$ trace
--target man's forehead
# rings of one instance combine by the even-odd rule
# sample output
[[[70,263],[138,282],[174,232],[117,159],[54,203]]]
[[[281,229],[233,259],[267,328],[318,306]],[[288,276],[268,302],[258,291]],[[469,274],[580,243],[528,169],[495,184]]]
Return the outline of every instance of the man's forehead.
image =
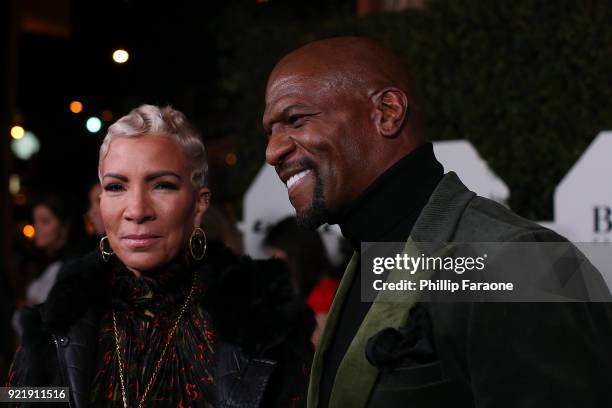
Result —
[[[304,70],[284,70],[279,72],[274,72],[269,79],[267,87],[267,94],[280,93],[284,93],[289,92],[293,89],[301,89],[310,86],[314,83],[324,82],[324,76],[315,72],[308,72]]]
[[[271,77],[268,83],[266,94],[267,97],[271,96],[275,96],[278,94],[283,95],[292,92],[297,89],[298,90],[304,87],[304,83],[312,82],[312,79],[299,74],[285,74],[283,75],[278,75]]]
[[[297,96],[302,95],[317,96],[323,96],[336,89],[343,83],[341,72],[325,72],[309,70],[295,71],[284,70],[283,72],[273,73],[269,79],[266,91],[266,102],[268,103],[274,100],[288,96],[293,95]]]
[[[272,107],[283,109],[282,107],[275,105],[283,105],[297,103],[313,103],[326,95],[331,88],[329,79],[323,76],[305,75],[297,73],[290,73],[272,77],[269,82],[266,93],[266,106],[268,109]]]

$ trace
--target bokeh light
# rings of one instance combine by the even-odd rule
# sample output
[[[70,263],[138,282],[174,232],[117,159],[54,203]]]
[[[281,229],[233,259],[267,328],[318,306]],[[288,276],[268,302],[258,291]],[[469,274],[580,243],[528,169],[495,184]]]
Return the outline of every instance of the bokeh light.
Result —
[[[122,49],[118,49],[114,51],[112,56],[114,61],[117,63],[122,64],[128,61],[129,57],[129,53],[126,50]]]
[[[77,114],[83,111],[83,106],[81,102],[77,101],[72,101],[70,104],[70,111],[73,113]]]
[[[11,142],[11,148],[14,154],[19,158],[23,160],[27,160],[34,154],[38,152],[40,148],[40,143],[38,139],[35,134],[29,131],[25,131],[23,137],[19,139],[16,139]]]
[[[15,197],[15,204],[19,206],[25,206],[28,202],[28,198],[25,194],[20,192]]]
[[[12,174],[9,178],[9,191],[12,195],[16,195],[20,192],[21,188],[21,182],[20,178],[18,174]]]
[[[34,226],[28,224],[24,226],[22,230],[24,236],[30,239],[34,238],[36,232]]]
[[[226,164],[230,166],[234,166],[235,165],[237,161],[237,157],[235,153],[230,152],[225,156],[225,160]]]
[[[109,110],[104,110],[101,115],[103,121],[108,122],[112,120],[113,118],[113,112]]]
[[[17,125],[12,127],[10,133],[13,139],[18,140],[22,138],[24,136],[25,132],[23,127]]]
[[[93,133],[97,133],[101,129],[102,125],[102,123],[100,119],[94,116],[91,117],[86,120],[86,127],[89,132]]]

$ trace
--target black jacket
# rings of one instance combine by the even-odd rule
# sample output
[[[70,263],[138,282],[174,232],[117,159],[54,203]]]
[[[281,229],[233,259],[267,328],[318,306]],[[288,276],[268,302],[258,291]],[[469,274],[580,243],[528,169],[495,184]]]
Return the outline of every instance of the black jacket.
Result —
[[[199,301],[209,314],[216,331],[216,407],[283,407],[300,406],[303,402],[312,353],[310,338],[314,325],[312,314],[305,304],[294,297],[288,273],[280,261],[255,261],[247,257],[237,257],[221,245],[210,245],[199,274],[206,292]],[[66,386],[70,388],[70,407],[87,407],[95,362],[100,317],[108,304],[109,268],[97,251],[67,266],[44,304],[26,314],[23,341],[16,355],[13,369],[9,375],[9,384],[13,386]]]

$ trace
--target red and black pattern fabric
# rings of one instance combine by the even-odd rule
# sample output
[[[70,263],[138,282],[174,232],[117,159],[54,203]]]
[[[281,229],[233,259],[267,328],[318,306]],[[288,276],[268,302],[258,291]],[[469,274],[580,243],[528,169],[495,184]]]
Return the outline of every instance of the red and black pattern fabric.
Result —
[[[160,357],[169,332],[191,287],[192,279],[184,269],[160,272],[153,276],[136,276],[123,268],[118,268],[111,279],[112,303],[116,315],[120,344],[123,370],[126,386],[128,405],[135,406],[140,399]],[[200,407],[212,407],[215,400],[214,387],[215,368],[214,359],[214,337],[209,317],[198,303],[193,301],[188,306],[167,351],[158,375],[147,397],[147,406]],[[111,310],[106,310],[101,320],[97,355],[97,364],[91,390],[90,403],[93,407],[122,406],[122,397]],[[197,286],[192,299],[197,299],[201,296],[202,288]]]

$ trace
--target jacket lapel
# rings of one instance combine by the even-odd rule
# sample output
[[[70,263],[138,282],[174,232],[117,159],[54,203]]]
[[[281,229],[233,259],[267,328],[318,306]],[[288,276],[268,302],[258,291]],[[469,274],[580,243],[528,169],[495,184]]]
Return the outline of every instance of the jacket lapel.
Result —
[[[94,364],[96,353],[99,317],[96,313],[90,310],[67,331],[53,331],[52,335],[55,343],[58,356],[58,361],[64,386],[69,387],[70,393],[69,398],[71,406],[77,408],[87,406],[89,401],[90,384],[95,369]]]
[[[349,347],[338,369],[330,399],[329,408],[352,407],[358,408],[366,406],[370,394],[378,375],[378,370],[367,361],[365,351],[367,341],[376,333],[386,328],[398,328],[405,323],[412,307],[418,300],[418,291],[401,291],[385,292],[381,291],[377,296]],[[406,278],[405,271],[393,269],[388,276],[385,282],[398,282]],[[403,253],[410,257],[418,257],[420,253],[410,238],[404,249]],[[421,274],[418,270],[416,275]]]
[[[408,291],[394,291],[391,295],[381,291],[367,314],[341,363],[336,376],[330,400],[330,407],[365,407],[379,371],[368,363],[365,354],[365,347],[368,339],[381,330],[388,327],[397,328],[406,323],[411,309],[418,300],[417,292]],[[404,250],[408,256],[419,256],[421,243],[428,244],[427,252],[431,253],[440,250],[446,242],[451,239],[462,213],[475,195],[464,186],[454,172],[450,172],[445,175],[436,188],[415,224]],[[334,300],[313,361],[308,394],[308,408],[318,407],[320,381],[323,368],[323,355],[328,349],[337,325],[341,309],[355,275],[359,254],[355,253],[349,263]],[[389,273],[387,281],[393,281],[405,278],[405,272],[394,270]],[[415,243],[419,243],[418,250]]]
[[[325,325],[323,329],[318,347],[316,348],[311,369],[307,400],[307,407],[312,408],[318,407],[320,382],[323,366],[323,357],[329,346],[337,325],[341,310],[355,275],[357,266],[359,263],[359,257],[358,253],[354,253],[346,269],[331,306]]]
[[[448,172],[442,179],[432,194],[427,204],[418,218],[410,235],[416,243],[425,243],[435,245],[431,248],[432,252],[451,240],[463,213],[469,203],[477,194],[467,189],[454,172]]]

